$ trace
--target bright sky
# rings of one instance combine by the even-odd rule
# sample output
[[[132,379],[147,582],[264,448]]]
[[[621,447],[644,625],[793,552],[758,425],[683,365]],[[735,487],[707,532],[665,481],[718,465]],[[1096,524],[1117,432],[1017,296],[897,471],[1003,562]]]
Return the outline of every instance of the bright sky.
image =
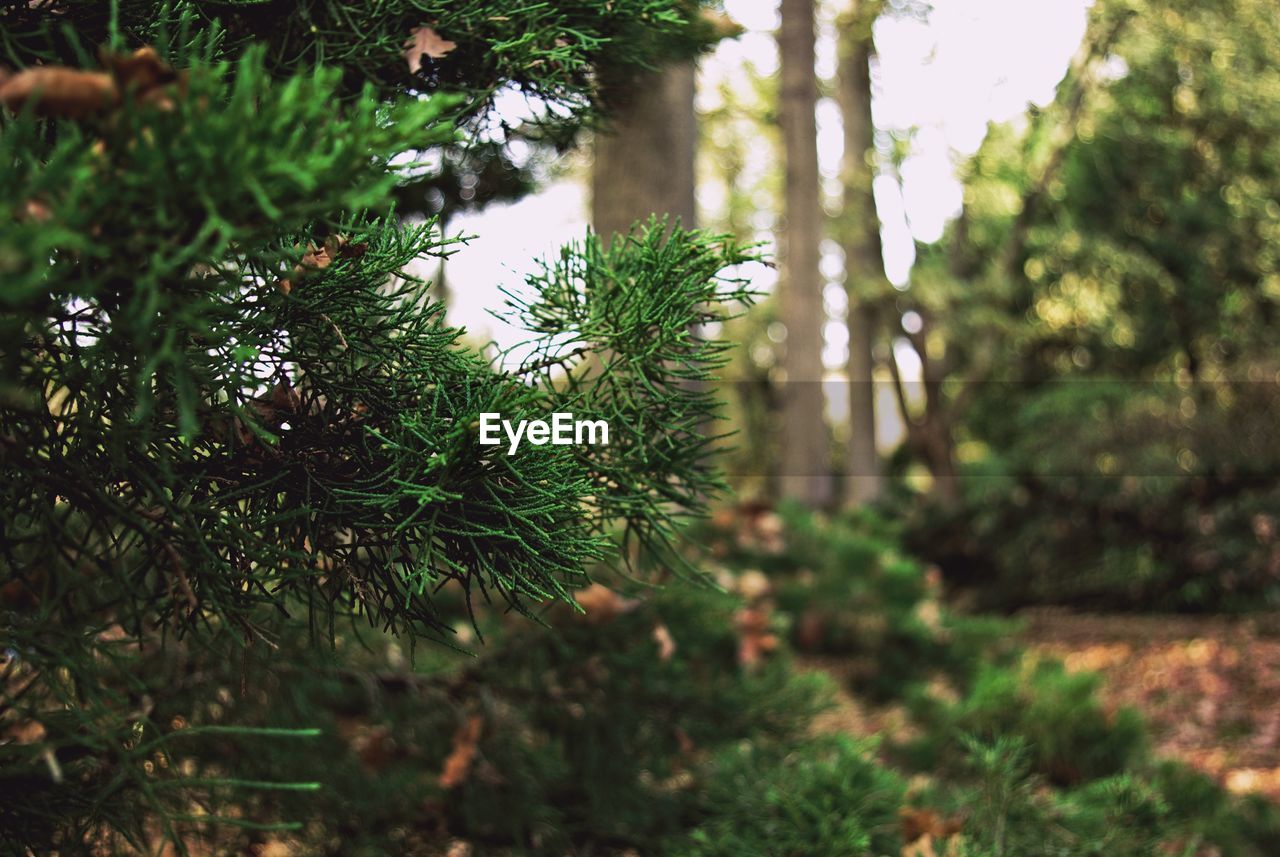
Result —
[[[946,222],[960,211],[961,189],[956,177],[956,165],[978,148],[989,122],[1011,121],[1025,112],[1028,103],[1047,104],[1083,37],[1088,0],[935,0],[926,17],[883,15],[874,32],[880,60],[872,105],[878,130],[904,132],[915,129],[910,154],[902,167],[901,184],[887,175],[877,181],[875,190],[882,219],[887,273],[896,284],[905,284],[914,254],[912,240],[937,241]],[[450,318],[476,335],[508,346],[521,339],[518,332],[493,319],[486,311],[501,306],[500,286],[518,287],[537,259],[551,254],[561,243],[584,235],[588,219],[586,191],[580,176],[562,180],[515,204],[493,207],[477,215],[457,218],[450,230],[479,236],[449,262]],[[741,79],[746,62],[767,73],[777,69],[775,38],[778,16],[776,0],[724,0],[727,13],[747,30],[740,39],[724,43],[701,65],[700,107],[713,106],[716,81]],[[833,195],[842,147],[839,113],[834,103],[822,102],[818,109],[820,165]],[[844,1],[823,0],[819,19],[818,74],[832,77],[836,67],[834,17]],[[714,216],[719,203],[714,193],[701,193],[702,216]],[[842,351],[840,325],[831,325],[828,344]],[[751,160],[763,164],[777,157],[765,148]],[[838,256],[823,265],[829,274],[839,272]]]

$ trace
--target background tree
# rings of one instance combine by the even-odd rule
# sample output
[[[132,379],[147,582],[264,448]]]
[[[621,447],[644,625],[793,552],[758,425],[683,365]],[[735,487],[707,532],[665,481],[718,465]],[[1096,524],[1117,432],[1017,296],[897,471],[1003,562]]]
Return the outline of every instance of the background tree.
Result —
[[[697,134],[694,100],[696,71],[693,61],[685,61],[612,86],[607,97],[612,108],[609,124],[596,132],[591,180],[591,221],[597,233],[607,238],[615,234],[626,234],[633,223],[657,214],[677,218],[686,229],[696,226],[696,209],[694,168]]]
[[[1263,69],[1280,44],[1273,21],[1253,4],[1211,4],[1189,8],[1112,2],[1095,8],[1085,46],[1055,101],[1021,133],[995,128],[972,163],[963,214],[944,253],[925,254],[912,279],[935,335],[948,344],[934,412],[957,440],[976,441],[985,452],[976,463],[989,477],[974,481],[948,539],[927,528],[920,544],[934,543],[957,571],[996,568],[1000,573],[992,598],[1164,604],[1182,609],[1274,597],[1271,548],[1253,532],[1275,487],[1275,468],[1258,421],[1273,410],[1272,361],[1259,335],[1276,309],[1267,287],[1272,265],[1266,213],[1245,199],[1269,199],[1274,176],[1268,114],[1241,110],[1238,92],[1270,93],[1274,81]]]
[[[787,331],[783,363],[787,380],[782,390],[779,472],[780,495],[818,508],[832,502],[829,437],[825,416],[822,355],[824,311],[819,263],[823,224],[817,152],[814,3],[810,0],[782,0],[778,45],[780,61],[779,123],[782,131],[785,168],[784,203],[780,246],[782,263],[778,313]]]
[[[879,218],[872,189],[876,167],[875,130],[871,111],[872,86],[870,65],[874,54],[873,27],[882,6],[876,1],[856,0],[839,21],[840,48],[838,93],[843,122],[844,150],[842,165],[843,207],[838,230],[843,243],[845,288],[848,300],[849,353],[846,365],[849,403],[849,437],[845,461],[846,478],[845,503],[859,505],[879,499],[884,486],[877,444],[873,355],[881,326],[879,307],[883,302],[888,284],[884,271]]]

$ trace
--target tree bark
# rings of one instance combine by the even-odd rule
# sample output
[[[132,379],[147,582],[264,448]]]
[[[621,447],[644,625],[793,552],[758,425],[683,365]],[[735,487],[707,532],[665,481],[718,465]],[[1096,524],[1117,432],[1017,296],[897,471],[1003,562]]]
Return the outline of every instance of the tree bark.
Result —
[[[785,170],[784,221],[782,229],[782,276],[780,286],[780,313],[787,332],[783,365],[786,375],[782,414],[779,489],[783,498],[797,500],[812,507],[828,506],[832,500],[828,430],[824,420],[823,367],[821,358],[824,312],[819,261],[823,225],[817,152],[814,0],[782,0],[778,40],[781,84],[779,116],[783,139]]]
[[[655,215],[679,218],[682,227],[688,229],[696,227],[696,207],[694,166],[696,146],[695,87],[695,64],[687,60],[644,75],[622,90],[610,93],[612,112],[609,126],[596,135],[591,186],[591,218],[594,229],[607,244],[615,234],[627,235],[634,223]]]
[[[850,436],[845,458],[846,484],[844,503],[855,507],[880,498],[884,483],[876,442],[873,342],[876,331],[876,301],[887,283],[884,271],[879,219],[873,193],[874,124],[872,120],[870,62],[874,52],[872,28],[881,6],[880,0],[855,0],[841,24],[838,94],[843,117],[844,149],[842,168],[844,203],[840,229],[845,256],[845,286],[848,302],[849,353],[846,365],[849,401]]]

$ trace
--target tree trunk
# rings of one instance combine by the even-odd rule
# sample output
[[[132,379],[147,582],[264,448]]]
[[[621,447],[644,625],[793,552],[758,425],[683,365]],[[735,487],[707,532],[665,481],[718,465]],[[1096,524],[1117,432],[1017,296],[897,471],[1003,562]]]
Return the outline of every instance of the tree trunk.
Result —
[[[873,342],[876,330],[875,304],[887,281],[884,273],[880,226],[873,193],[874,126],[872,121],[870,63],[874,50],[872,27],[880,9],[880,0],[856,0],[841,23],[838,95],[843,116],[844,150],[842,169],[844,208],[841,220],[841,236],[845,254],[845,287],[848,298],[849,353],[846,368],[849,396],[850,436],[845,458],[846,484],[844,502],[852,507],[880,498],[884,483],[876,442]]]
[[[828,430],[824,420],[823,369],[821,357],[824,313],[819,262],[823,223],[817,153],[814,0],[782,0],[779,39],[781,85],[779,115],[784,147],[785,177],[784,221],[782,229],[782,277],[780,285],[780,313],[787,332],[783,366],[787,375],[783,398],[779,488],[783,498],[794,499],[813,507],[829,506],[832,498]]]
[[[677,217],[685,229],[696,226],[694,165],[696,145],[695,90],[695,65],[688,60],[642,76],[624,90],[609,93],[613,111],[609,126],[596,135],[591,186],[591,218],[594,229],[608,243],[614,234],[626,235],[634,223],[655,215]]]
[[[654,216],[670,218],[670,227],[696,228],[696,175],[697,124],[695,107],[696,65],[691,59],[642,75],[622,88],[608,92],[611,113],[608,126],[597,133],[594,145],[594,161],[591,179],[591,222],[607,247],[615,236],[627,236],[633,225]],[[593,354],[583,363],[587,374],[599,371],[601,355]],[[703,384],[689,379],[685,385],[696,390]],[[703,434],[710,434],[713,426],[707,425]]]

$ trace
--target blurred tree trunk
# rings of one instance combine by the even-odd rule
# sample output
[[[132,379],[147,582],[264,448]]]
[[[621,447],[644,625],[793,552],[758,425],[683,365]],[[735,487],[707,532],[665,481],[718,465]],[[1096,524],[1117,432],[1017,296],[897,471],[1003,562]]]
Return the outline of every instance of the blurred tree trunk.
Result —
[[[607,247],[615,235],[627,236],[633,224],[653,216],[666,216],[686,230],[696,228],[696,179],[697,121],[695,108],[696,63],[689,59],[634,78],[624,87],[611,89],[606,93],[611,112],[608,125],[596,133],[591,181],[591,223]],[[584,364],[587,373],[599,370],[599,355],[592,354]],[[696,389],[702,384],[691,380],[686,385]],[[706,426],[703,435],[711,435],[713,426]]]
[[[595,230],[607,243],[614,234],[627,235],[633,223],[653,215],[678,217],[684,229],[696,227],[694,166],[696,145],[695,88],[695,63],[687,60],[644,75],[628,87],[608,92],[612,112],[609,126],[597,134],[594,149],[594,165],[591,181],[591,221]]]
[[[819,261],[823,224],[817,151],[814,0],[782,0],[778,39],[781,84],[779,114],[783,140],[785,169],[784,214],[781,245],[783,266],[780,287],[780,315],[787,331],[783,364],[787,379],[783,394],[779,489],[783,498],[798,500],[812,507],[830,505],[829,438],[824,416],[822,341],[824,311]]]
[[[873,194],[874,166],[874,127],[872,119],[870,61],[874,53],[873,26],[883,4],[878,0],[855,0],[841,21],[838,93],[843,117],[844,151],[842,170],[844,201],[840,233],[845,253],[845,285],[848,301],[849,354],[846,366],[849,401],[850,436],[845,458],[846,484],[845,505],[861,505],[881,497],[884,483],[876,443],[876,435],[873,345],[877,327],[876,304],[887,282],[884,271],[879,219]]]

